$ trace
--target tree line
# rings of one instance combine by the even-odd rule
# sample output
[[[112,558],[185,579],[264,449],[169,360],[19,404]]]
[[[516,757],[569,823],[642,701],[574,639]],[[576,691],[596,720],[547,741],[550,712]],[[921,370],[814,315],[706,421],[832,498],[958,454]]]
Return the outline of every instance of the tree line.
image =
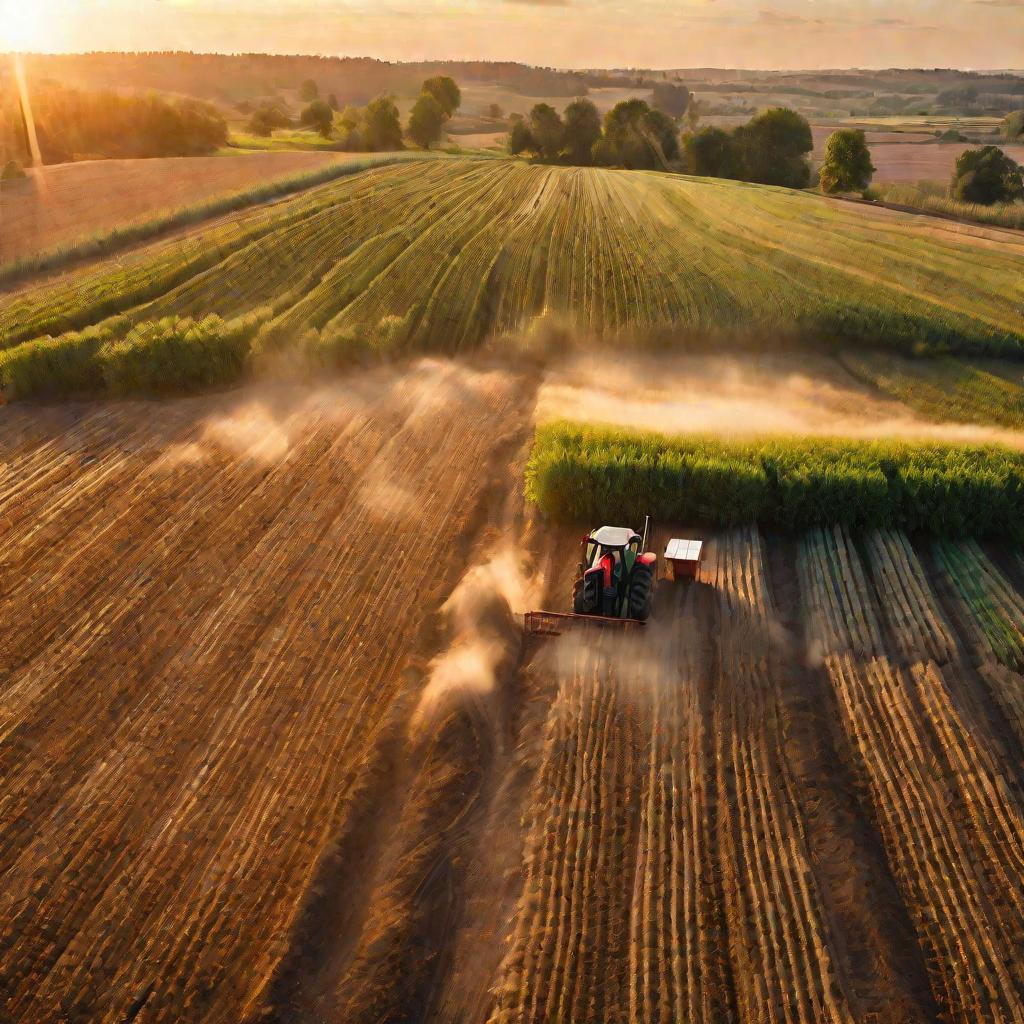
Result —
[[[228,129],[223,117],[210,105],[197,100],[164,98],[156,95],[124,96],[109,92],[89,92],[53,84],[38,83],[31,90],[32,120],[42,162],[48,164],[87,158],[130,158],[201,155],[212,153],[227,143]],[[4,90],[0,97],[0,151],[22,164],[34,163],[29,124],[17,90]]]
[[[797,112],[784,108],[773,108],[756,115],[751,121],[730,131],[712,126],[681,133],[680,119],[692,106],[692,98],[681,86],[674,104],[654,95],[655,106],[639,98],[622,101],[601,117],[594,103],[582,97],[569,104],[561,115],[547,103],[536,104],[528,117],[512,117],[507,144],[511,155],[530,154],[543,159],[583,165],[669,170],[800,188],[808,186],[811,175],[809,157],[814,145],[808,121]]]
[[[354,152],[372,152],[404,149],[406,138],[422,148],[429,148],[443,139],[445,125],[461,106],[462,96],[458,85],[450,76],[433,76],[423,82],[420,94],[413,106],[404,129],[399,110],[392,95],[379,96],[361,108],[350,105],[341,110],[334,94],[322,99],[315,80],[304,81],[299,90],[299,97],[308,103],[294,123],[282,101],[266,102],[254,110],[247,127],[252,134],[268,137],[277,129],[300,127],[316,131],[323,139],[337,139],[339,149]]]

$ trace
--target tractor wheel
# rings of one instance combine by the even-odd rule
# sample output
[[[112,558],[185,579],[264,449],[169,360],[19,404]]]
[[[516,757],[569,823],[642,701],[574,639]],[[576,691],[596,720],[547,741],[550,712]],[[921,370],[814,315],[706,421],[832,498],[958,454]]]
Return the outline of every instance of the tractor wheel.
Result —
[[[634,567],[629,589],[629,602],[630,616],[641,621],[647,621],[650,615],[652,603],[654,584],[654,573],[650,566],[639,564]]]
[[[591,615],[596,613],[598,606],[597,580],[595,576],[588,577],[584,575],[579,577],[574,581],[573,590],[573,609],[576,614]]]

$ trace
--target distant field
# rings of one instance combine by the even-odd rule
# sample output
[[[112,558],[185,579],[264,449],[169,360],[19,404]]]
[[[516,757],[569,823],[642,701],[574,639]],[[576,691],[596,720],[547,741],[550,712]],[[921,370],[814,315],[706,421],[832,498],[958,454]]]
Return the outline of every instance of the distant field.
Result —
[[[851,119],[852,123],[866,127],[883,126],[891,130],[918,130],[925,129],[940,130],[955,129],[967,132],[997,132],[1003,118],[993,116],[917,115],[894,115],[892,116],[865,116]]]
[[[114,344],[123,363],[123,345],[178,345],[177,328],[133,329],[168,317],[224,318],[201,328],[213,351],[222,336],[235,357],[241,319],[246,339],[258,333],[257,352],[298,346],[313,359],[343,366],[363,354],[399,354],[412,348],[457,353],[495,338],[545,346],[551,323],[585,335],[682,345],[690,338],[726,345],[734,335],[770,351],[789,339],[831,345],[842,339],[872,342],[910,353],[937,346],[968,354],[1024,355],[1019,293],[1024,275],[1024,237],[828,200],[811,194],[738,183],[658,174],[535,166],[523,162],[457,159],[404,164],[360,173],[121,260],[23,291],[0,309],[0,377],[18,393],[36,393],[50,380],[72,389],[106,376],[105,345]],[[32,341],[99,325],[101,330]]]
[[[915,182],[925,180],[948,181],[952,174],[956,160],[963,151],[980,147],[961,143],[923,144],[897,143],[876,146],[871,149],[872,160],[877,170],[873,180],[877,182]],[[1003,145],[1002,149],[1013,159],[1019,163],[1024,161],[1024,145]]]
[[[28,180],[0,191],[0,264],[119,227],[226,192],[244,189],[260,182],[286,177],[332,163],[347,154],[285,153],[249,154],[234,160],[209,157],[94,161],[50,166],[32,171]]]

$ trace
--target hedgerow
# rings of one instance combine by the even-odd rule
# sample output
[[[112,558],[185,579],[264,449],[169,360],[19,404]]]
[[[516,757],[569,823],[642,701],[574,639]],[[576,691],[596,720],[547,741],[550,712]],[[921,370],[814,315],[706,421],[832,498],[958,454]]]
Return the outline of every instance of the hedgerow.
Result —
[[[1024,453],[997,446],[963,446],[892,441],[861,442],[838,439],[780,437],[729,441],[703,436],[678,437],[558,422],[539,428],[527,470],[527,494],[544,513],[559,520],[639,522],[648,513],[665,520],[723,526],[751,523],[795,531],[837,524],[857,529],[892,528],[954,536],[1004,535],[1024,538]]]
[[[115,317],[87,331],[67,333],[56,338],[44,337],[0,352],[0,387],[6,399],[99,394],[105,392],[116,395],[174,393],[228,385],[239,378],[245,370],[253,340],[272,311],[258,310],[249,315],[228,321],[212,315],[199,321],[188,318],[170,317],[133,324],[125,317]]]
[[[189,391],[226,385],[236,380],[244,370],[251,343],[263,321],[259,313],[227,323],[215,315],[199,321],[173,317],[137,325],[122,339],[107,343],[96,353],[106,388],[114,395]]]

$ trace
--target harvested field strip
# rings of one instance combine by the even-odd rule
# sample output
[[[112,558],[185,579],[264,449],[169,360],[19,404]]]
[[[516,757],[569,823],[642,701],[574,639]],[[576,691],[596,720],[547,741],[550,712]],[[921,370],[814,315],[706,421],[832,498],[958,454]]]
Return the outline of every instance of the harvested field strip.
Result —
[[[561,683],[549,719],[543,760],[531,809],[532,821],[528,833],[523,894],[491,1021],[539,1021],[557,1018],[580,1019],[594,999],[598,1014],[621,1015],[629,1001],[629,892],[615,881],[632,876],[637,836],[625,810],[643,765],[638,763],[636,721],[620,703],[619,687],[609,677],[598,652],[559,651]],[[575,963],[588,965],[576,975],[578,986],[562,974]],[[601,873],[591,857],[601,857]]]
[[[872,576],[899,653],[909,662],[925,658],[941,665],[954,661],[958,656],[957,638],[929,586],[924,569],[905,534],[897,531],[879,531],[866,536],[864,543]]]
[[[789,1022],[851,1022],[856,1018],[843,979],[838,973],[830,951],[838,947],[830,930],[805,837],[793,778],[785,752],[785,731],[776,706],[777,695],[771,674],[781,666],[770,637],[775,615],[767,589],[761,541],[755,530],[727,535],[718,542],[716,588],[720,604],[720,662],[714,730],[719,778],[718,802],[724,900],[727,914],[738,1006],[743,1020],[783,1020]]]
[[[523,892],[490,1020],[720,1020],[728,999],[722,925],[711,894],[713,837],[706,811],[711,793],[706,785],[696,650],[692,617],[683,611],[674,629],[651,639],[656,653],[632,649],[628,641],[559,644],[534,672],[554,674],[558,693],[548,718],[546,741],[536,791],[528,809]]]
[[[562,315],[573,324],[611,334],[769,329],[799,336],[874,338],[907,352],[938,345],[959,352],[1021,355],[1023,338],[1017,306],[1024,247],[971,236],[937,238],[911,218],[886,217],[783,190],[671,176],[461,159],[416,162],[366,171],[126,258],[21,292],[0,313],[0,346],[9,347],[38,336],[76,330],[126,312],[134,321],[170,314],[238,316],[269,305],[278,313],[297,305],[349,256],[375,240],[408,232],[407,249],[352,286],[343,302],[313,303],[311,323],[299,305],[288,328],[323,325],[370,336],[392,318],[385,341],[452,350],[522,327],[524,320],[543,310]],[[966,261],[979,268],[977,287],[962,290],[958,272]]]
[[[1008,785],[995,754],[999,744],[955,700],[949,681],[934,662],[921,661],[907,670],[895,666],[884,653],[878,616],[860,559],[848,537],[838,530],[813,534],[801,547],[799,566],[802,595],[808,615],[808,640],[823,652],[825,669],[836,695],[846,736],[870,797],[889,858],[930,961],[936,997],[952,1020],[1024,1020],[1019,943],[1024,930],[1024,903],[1020,883],[1022,814],[1019,793]]]
[[[707,434],[672,436],[612,427],[592,427],[570,422],[552,422],[539,427],[527,471],[528,495],[546,515],[564,521],[640,521],[647,512],[663,521],[701,522],[722,527],[753,522],[788,530],[800,530],[837,523],[858,528],[892,527],[944,535],[1020,535],[1024,518],[1024,454],[1004,447],[776,436],[746,440],[722,440]]]
[[[39,627],[23,661],[5,620],[0,632],[5,661],[4,820],[18,823],[3,834],[0,957],[4,1012],[12,1020],[118,1021],[143,991],[146,1020],[238,1020],[256,1012],[295,915],[387,709],[402,685],[401,667],[442,577],[419,556],[422,533],[458,535],[471,518],[485,482],[479,470],[516,419],[516,389],[501,377],[428,365],[383,387],[375,398],[344,392],[251,426],[262,441],[273,427],[285,436],[280,452],[268,451],[244,431],[245,410],[229,410],[200,433],[183,418],[165,429],[124,406],[118,412],[141,423],[136,441],[103,441],[117,424],[101,410],[82,424],[94,466],[111,466],[110,523],[95,539],[92,519],[65,520],[75,507],[75,444],[63,451],[40,427],[22,430],[12,421],[25,472],[37,471],[26,444],[35,428],[42,460],[36,479],[52,479],[56,501],[46,532],[66,521],[65,550],[81,550],[86,565],[40,546],[45,533],[8,546],[13,561],[41,556],[53,582],[33,594],[35,615],[62,624],[56,633]],[[373,530],[352,532],[351,520],[375,515]]]

